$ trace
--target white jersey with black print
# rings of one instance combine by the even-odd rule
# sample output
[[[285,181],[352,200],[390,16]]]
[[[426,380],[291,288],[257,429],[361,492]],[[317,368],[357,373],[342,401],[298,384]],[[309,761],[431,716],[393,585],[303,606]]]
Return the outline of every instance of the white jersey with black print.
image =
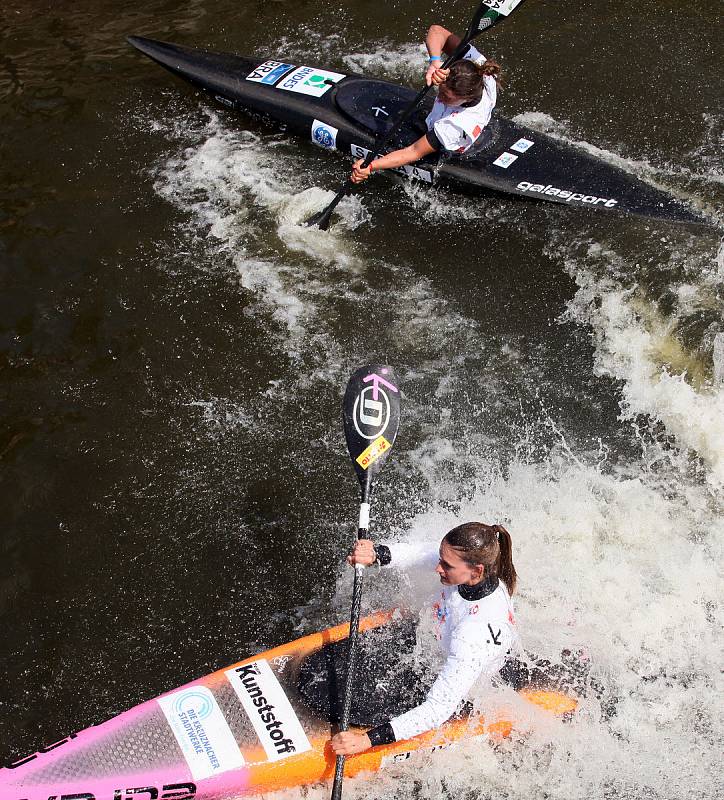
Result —
[[[489,122],[497,100],[497,84],[493,76],[484,76],[484,90],[480,101],[473,106],[448,106],[436,99],[432,109],[426,120],[428,130],[433,132],[446,151],[464,153],[473,145]],[[487,60],[477,49],[471,45],[464,58],[481,66]]]
[[[432,599],[431,610],[435,632],[445,658],[444,664],[422,704],[390,720],[388,724],[394,733],[394,740],[406,739],[440,726],[452,716],[466,698],[474,684],[481,678],[495,675],[503,665],[508,654],[519,647],[512,601],[504,583],[493,576],[474,587],[442,586]],[[437,553],[427,554],[422,559],[418,548],[401,545],[391,548],[392,563],[398,567],[427,563],[432,569],[437,561]],[[375,729],[370,734],[371,741],[375,744]],[[382,731],[381,736],[389,740],[389,735]],[[468,600],[463,593],[473,598]]]

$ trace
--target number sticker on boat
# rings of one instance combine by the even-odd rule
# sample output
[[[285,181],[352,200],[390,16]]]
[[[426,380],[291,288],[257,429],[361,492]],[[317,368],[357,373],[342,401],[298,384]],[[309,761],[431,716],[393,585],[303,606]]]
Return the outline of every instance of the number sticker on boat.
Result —
[[[316,144],[326,149],[336,149],[336,138],[338,133],[338,129],[319,120],[314,119],[312,123],[311,132],[312,141]]]
[[[518,156],[508,152],[504,152],[492,163],[495,165],[507,169],[513,162],[517,160]]]
[[[225,671],[226,676],[240,700],[270,761],[276,761],[311,749],[311,745],[285,692],[267,661],[262,659]]]
[[[429,183],[433,183],[433,175],[429,170],[413,165],[406,165],[390,170],[400,174]],[[352,155],[358,159],[360,158],[364,159],[369,154],[369,150],[353,143],[350,147]]]
[[[520,153],[524,153],[534,145],[533,141],[521,138],[511,145],[510,149]]]
[[[184,755],[194,780],[201,780],[243,766],[245,762],[234,737],[214,696],[209,689],[201,685],[197,685],[162,696],[157,700]]]
[[[283,76],[291,70],[294,69],[294,65],[280,62],[275,60],[268,60],[255,68],[245,79],[249,81],[273,85]]]
[[[406,761],[412,757],[416,753],[432,753],[453,748],[457,745],[457,742],[445,742],[429,747],[423,747],[416,750],[399,752],[383,756],[380,762],[380,768],[385,768],[392,765]]]
[[[277,85],[277,89],[299,93],[315,97],[321,97],[336,83],[346,76],[332,71],[303,66],[296,69],[288,75]]]

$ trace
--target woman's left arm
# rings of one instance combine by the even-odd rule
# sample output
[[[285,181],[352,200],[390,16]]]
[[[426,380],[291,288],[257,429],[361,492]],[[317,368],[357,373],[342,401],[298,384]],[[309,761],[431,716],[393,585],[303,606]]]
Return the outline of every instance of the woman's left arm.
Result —
[[[332,739],[332,747],[337,755],[350,755],[362,752],[372,746],[407,739],[440,726],[450,718],[465,698],[475,682],[483,675],[495,673],[504,663],[507,644],[480,643],[454,637],[450,654],[422,704],[367,732],[351,731],[336,734]]]
[[[353,183],[360,183],[369,178],[372,173],[386,169],[390,169],[413,163],[436,151],[425,135],[409,146],[392,152],[373,160],[367,168],[362,168],[363,159],[359,160],[354,164],[351,179]]]

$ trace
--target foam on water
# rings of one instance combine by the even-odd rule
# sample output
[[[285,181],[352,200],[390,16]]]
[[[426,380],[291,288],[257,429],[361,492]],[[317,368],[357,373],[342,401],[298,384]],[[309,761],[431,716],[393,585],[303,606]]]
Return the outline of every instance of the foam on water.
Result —
[[[238,269],[243,285],[259,299],[245,310],[252,315],[263,306],[276,322],[284,326],[289,336],[288,352],[298,353],[297,341],[305,334],[307,321],[306,298],[329,294],[333,287],[293,257],[293,253],[300,253],[318,263],[347,275],[354,275],[363,270],[363,262],[355,255],[353,246],[343,235],[367,219],[365,209],[357,198],[346,198],[338,207],[335,222],[326,234],[302,223],[332,199],[333,192],[315,187],[302,188],[304,180],[295,170],[297,159],[284,138],[275,137],[265,140],[249,132],[228,129],[215,112],[209,112],[206,122],[196,127],[180,124],[164,130],[165,135],[181,141],[191,138],[193,143],[167,160],[157,173],[156,188],[157,192],[189,215],[187,234],[193,238],[207,237],[210,249],[231,261]],[[275,228],[277,240],[259,247],[258,237],[271,225]],[[276,257],[281,247],[283,258]]]
[[[383,42],[370,51],[361,53],[354,53],[344,56],[344,60],[351,70],[364,74],[380,76],[396,81],[420,79],[426,65],[427,51],[423,44],[396,45]]]
[[[714,342],[720,341],[724,324],[722,246],[713,230],[699,236],[675,229],[663,237],[647,226],[646,235],[636,242],[599,241],[595,235],[583,238],[552,228],[548,251],[561,259],[579,287],[563,319],[590,326],[594,334],[597,371],[622,381],[621,419],[633,419],[642,414],[662,422],[679,445],[702,458],[708,467],[707,479],[717,491],[724,485],[724,393],[719,376],[722,364]],[[667,191],[709,207],[720,222],[720,210],[714,213],[715,204],[685,190],[673,188],[681,177],[696,178],[716,196],[721,180],[721,159],[717,162],[711,147],[719,122],[709,118],[706,140],[692,155],[697,162],[705,161],[708,171],[699,175],[686,166],[654,167],[649,161],[627,158],[572,136],[568,126],[541,112],[527,112],[514,117],[518,122],[572,144]]]
[[[403,79],[412,80],[419,77],[426,67],[427,52],[423,43],[402,44],[383,39],[377,41],[370,47],[360,51],[355,44],[350,45],[347,40],[347,34],[321,32],[317,29],[303,25],[298,28],[293,37],[283,36],[277,40],[276,51],[278,55],[304,63],[315,65],[326,65],[337,62],[340,58],[349,70],[354,72],[397,80]]]
[[[612,376],[622,381],[622,419],[635,419],[638,414],[646,414],[663,422],[668,432],[675,436],[680,446],[691,449],[708,463],[710,470],[708,478],[716,488],[724,487],[724,391],[718,382],[695,389],[686,379],[685,374],[674,374],[655,356],[665,353],[671,355],[668,326],[659,321],[644,320],[641,304],[636,304],[633,290],[626,290],[609,281],[599,281],[580,272],[577,277],[579,288],[568,309],[569,316],[578,322],[590,325],[594,331],[598,372]]]

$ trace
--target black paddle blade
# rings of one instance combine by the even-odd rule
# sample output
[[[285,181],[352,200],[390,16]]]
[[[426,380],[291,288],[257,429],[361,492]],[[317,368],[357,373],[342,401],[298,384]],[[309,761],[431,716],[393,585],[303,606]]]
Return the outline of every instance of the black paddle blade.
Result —
[[[343,404],[343,423],[349,453],[352,459],[354,468],[363,489],[381,469],[394,443],[398,431],[400,416],[400,392],[397,379],[391,367],[373,363],[356,370],[350,378],[345,393]]]
[[[306,220],[303,224],[308,227],[318,226],[322,231],[326,231],[330,225],[333,209],[328,206],[320,212],[318,212]]]
[[[350,192],[354,185],[349,179],[337,193],[331,202],[322,210],[305,221],[305,226],[317,226],[322,230],[327,230],[331,220],[332,214],[337,206],[345,196]]]

